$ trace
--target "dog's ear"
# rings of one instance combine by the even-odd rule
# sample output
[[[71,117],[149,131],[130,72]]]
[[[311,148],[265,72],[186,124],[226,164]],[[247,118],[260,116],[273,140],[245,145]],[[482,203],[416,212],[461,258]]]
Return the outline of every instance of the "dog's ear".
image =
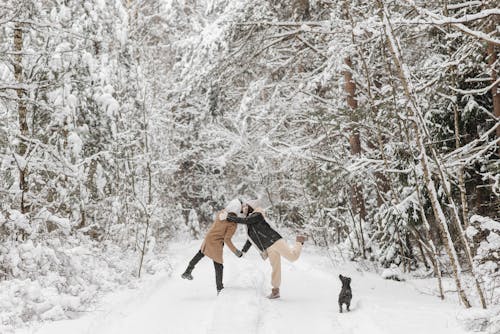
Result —
[[[339,275],[339,278],[342,282],[343,278],[343,277],[340,273]]]
[[[352,278],[347,278],[348,285],[349,283],[350,285],[351,279]]]

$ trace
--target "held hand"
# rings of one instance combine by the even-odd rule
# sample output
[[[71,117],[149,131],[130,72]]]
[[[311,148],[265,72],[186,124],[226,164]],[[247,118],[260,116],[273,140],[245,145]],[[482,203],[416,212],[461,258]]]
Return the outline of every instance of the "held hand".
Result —
[[[241,258],[242,257],[244,253],[241,251],[237,249],[235,252],[235,255],[239,258]]]

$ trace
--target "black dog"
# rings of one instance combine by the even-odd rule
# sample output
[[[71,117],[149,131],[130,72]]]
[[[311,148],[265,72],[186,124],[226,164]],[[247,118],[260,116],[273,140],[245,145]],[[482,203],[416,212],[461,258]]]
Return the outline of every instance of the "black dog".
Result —
[[[343,275],[339,275],[339,277],[342,283],[342,288],[339,295],[338,301],[340,312],[341,313],[343,312],[342,307],[343,304],[346,304],[347,308],[347,311],[350,311],[350,305],[352,297],[352,291],[350,286],[351,278],[342,276]]]

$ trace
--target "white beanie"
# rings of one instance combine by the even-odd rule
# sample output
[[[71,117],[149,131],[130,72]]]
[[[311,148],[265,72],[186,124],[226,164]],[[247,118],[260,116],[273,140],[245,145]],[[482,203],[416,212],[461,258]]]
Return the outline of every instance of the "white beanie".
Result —
[[[241,203],[239,199],[235,198],[228,203],[225,209],[226,212],[229,213],[236,213],[234,214],[239,215],[241,211]]]
[[[255,210],[256,209],[260,207],[260,200],[258,199],[252,199],[254,200],[250,200],[246,201],[246,205],[247,203],[251,208]]]

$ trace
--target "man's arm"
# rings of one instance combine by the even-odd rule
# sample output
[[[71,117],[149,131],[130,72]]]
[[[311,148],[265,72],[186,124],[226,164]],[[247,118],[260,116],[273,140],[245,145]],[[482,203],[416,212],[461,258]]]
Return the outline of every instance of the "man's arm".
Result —
[[[255,213],[254,213],[248,217],[244,218],[237,217],[231,216],[227,217],[227,221],[236,222],[234,223],[249,225],[255,224],[260,222],[265,221],[263,215],[259,212]]]
[[[245,253],[247,252],[252,245],[252,242],[251,244],[250,240],[247,239],[247,240],[244,245],[242,249],[242,252]]]

